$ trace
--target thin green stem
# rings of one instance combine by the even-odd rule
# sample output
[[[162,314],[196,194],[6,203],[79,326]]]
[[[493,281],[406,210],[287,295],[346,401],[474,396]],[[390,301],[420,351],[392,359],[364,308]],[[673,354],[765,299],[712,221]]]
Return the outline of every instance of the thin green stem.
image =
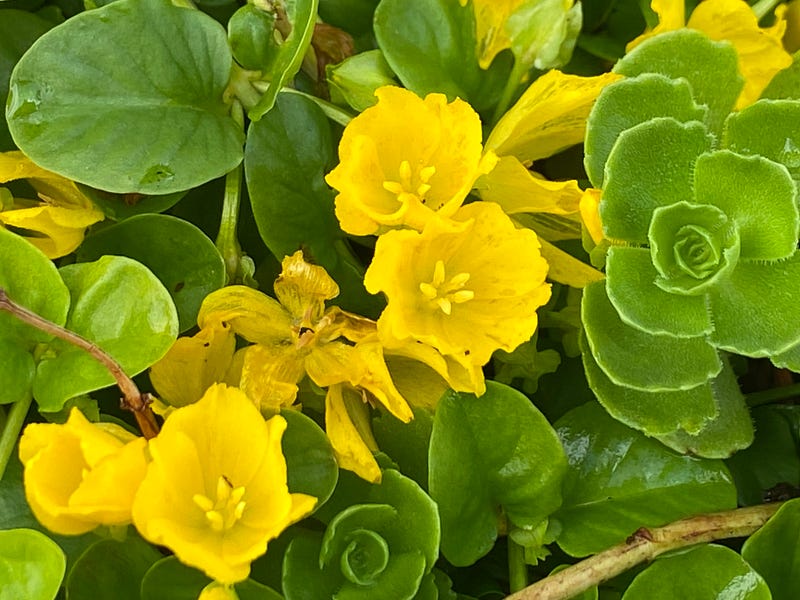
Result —
[[[29,393],[26,397],[19,400],[14,403],[8,413],[7,418],[0,437],[0,480],[2,480],[4,473],[22,428],[24,421],[32,402],[32,395]]]
[[[225,261],[227,280],[230,283],[243,281],[242,258],[242,252],[237,234],[242,184],[242,163],[226,174],[222,212],[219,231],[216,240],[216,246]],[[244,111],[241,103],[234,100],[231,111],[231,116],[244,129]]]
[[[255,86],[255,82],[252,77],[259,74],[258,72],[246,71],[235,63],[232,67],[231,73],[226,92],[226,96],[234,98],[247,110],[249,110],[257,105],[261,98],[262,94]]]
[[[354,114],[345,109],[325,100],[299,90],[288,87],[282,87],[279,93],[289,93],[302,96],[314,102],[325,114],[331,120],[343,126],[347,126],[355,116]],[[268,82],[254,81],[253,84],[259,91],[265,91],[269,85]]]
[[[516,91],[521,83],[523,77],[529,68],[520,61],[515,58],[513,67],[499,100],[492,118],[492,125],[494,126],[506,112]]]
[[[514,593],[524,589],[528,584],[528,573],[524,555],[524,548],[509,537],[507,538],[508,550],[508,563],[509,569],[510,591]]]
[[[775,8],[779,4],[781,0],[760,0],[751,6],[752,9],[759,21],[760,20]]]
[[[757,392],[750,393],[745,395],[747,405],[753,407],[772,403],[789,398],[800,396],[800,382],[795,384],[779,387]]]
[[[505,600],[565,600],[602,583],[624,572],[637,565],[651,560],[668,551],[723,539],[749,536],[766,523],[784,503],[771,503],[689,518],[658,528],[640,528],[623,543],[604,551],[545,578],[526,588],[508,596]]]

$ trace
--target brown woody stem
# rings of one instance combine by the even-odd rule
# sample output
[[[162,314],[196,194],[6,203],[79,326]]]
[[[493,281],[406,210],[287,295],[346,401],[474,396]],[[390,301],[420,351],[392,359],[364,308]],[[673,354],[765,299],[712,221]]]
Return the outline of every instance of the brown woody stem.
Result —
[[[76,346],[86,351],[96,360],[105,366],[114,378],[123,395],[120,403],[123,408],[132,412],[144,437],[148,439],[155,437],[160,430],[150,407],[152,400],[149,393],[141,393],[132,379],[126,375],[119,364],[107,353],[95,344],[79,335],[53,323],[11,300],[4,289],[0,288],[0,310],[6,311],[22,321],[33,327]]]
[[[504,600],[560,600],[570,598],[592,587],[605,582],[639,564],[651,560],[668,551],[697,544],[723,539],[749,536],[766,523],[784,503],[771,503],[688,518],[657,528],[640,528],[623,543],[604,551],[543,579],[528,587],[509,596]]]

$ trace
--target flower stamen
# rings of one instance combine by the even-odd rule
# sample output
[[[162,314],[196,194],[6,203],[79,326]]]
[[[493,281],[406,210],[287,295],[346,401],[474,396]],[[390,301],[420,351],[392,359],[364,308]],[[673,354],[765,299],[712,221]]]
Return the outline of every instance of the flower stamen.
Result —
[[[429,181],[436,171],[436,166],[428,166],[420,168],[416,175],[413,171],[409,161],[403,160],[398,168],[399,181],[385,180],[382,185],[384,189],[398,196],[398,200],[403,202],[406,196],[411,196],[417,199],[424,204],[425,202],[425,195],[431,188]]]
[[[195,494],[192,500],[204,513],[213,531],[219,532],[230,529],[243,515],[246,504],[242,499],[245,492],[244,486],[234,488],[228,479],[223,474],[218,480],[215,501],[202,494]]]
[[[445,266],[443,260],[438,260],[435,265],[431,283],[423,282],[419,284],[420,291],[426,299],[432,302],[446,315],[451,315],[453,304],[460,304],[472,300],[475,296],[474,292],[463,288],[470,278],[470,274],[465,272],[459,273],[452,277],[446,282]]]

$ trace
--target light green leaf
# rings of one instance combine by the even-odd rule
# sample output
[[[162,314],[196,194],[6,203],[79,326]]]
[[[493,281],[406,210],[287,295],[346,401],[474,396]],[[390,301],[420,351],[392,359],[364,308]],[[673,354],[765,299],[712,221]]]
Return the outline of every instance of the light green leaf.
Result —
[[[784,504],[767,523],[746,540],[742,550],[742,556],[764,579],[769,586],[774,600],[795,600],[800,594],[800,555],[797,551],[800,534],[800,499],[793,499]]]
[[[504,25],[504,30],[508,34],[511,44],[511,50],[517,60],[528,69],[532,67],[541,70],[546,70],[561,67],[570,61],[575,44],[582,25],[581,3],[566,3],[562,0],[535,0],[523,4],[509,15]]]
[[[551,426],[526,396],[507,386],[489,380],[486,393],[479,398],[469,394],[452,392],[444,396],[437,406],[429,450],[429,487],[431,495],[438,504],[442,525],[442,554],[453,564],[459,566],[470,565],[490,551],[498,535],[498,514],[502,511],[512,524],[526,529],[537,525],[556,509],[562,500],[560,486],[566,465],[562,448]]]
[[[87,237],[78,250],[78,260],[82,262],[94,261],[105,255],[127,256],[138,261],[151,270],[169,292],[178,313],[180,330],[184,331],[196,325],[197,314],[204,297],[225,284],[225,267],[223,259],[213,242],[199,229],[187,221],[168,215],[150,214],[136,216],[98,231]]]
[[[15,341],[0,338],[0,404],[8,404],[30,398],[36,367],[32,354]]]
[[[42,533],[29,529],[12,529],[0,531],[0,600],[53,600],[56,596],[65,573],[66,563],[64,554],[55,542]]]
[[[11,75],[9,100],[6,113],[10,130],[19,148],[40,166],[96,188],[123,193],[163,194],[188,189],[225,174],[241,161],[242,134],[229,113],[222,95],[227,85],[232,62],[224,28],[200,11],[175,6],[168,0],[120,0],[98,9],[81,13],[43,35],[21,59]]]
[[[327,78],[332,100],[338,102],[338,97],[359,112],[373,105],[378,101],[373,92],[378,88],[385,85],[396,85],[393,72],[379,49],[356,54],[335,65],[331,65],[326,68]]]
[[[694,177],[695,199],[698,203],[716,205],[736,224],[741,240],[741,259],[762,261],[789,258],[797,248],[797,243],[800,236],[800,214],[798,210],[795,185],[785,166],[757,156],[742,156],[726,150],[700,156],[696,162]]]
[[[604,88],[597,100],[588,118],[585,145],[584,165],[592,185],[598,188],[603,186],[605,165],[609,154],[621,133],[630,128],[657,117],[671,117],[681,122],[703,121],[707,112],[706,107],[698,105],[693,100],[691,87],[685,79],[672,79],[660,74],[646,73],[636,77],[623,79]]]
[[[677,598],[703,598],[721,600],[771,600],[770,590],[762,577],[736,552],[724,546],[712,545],[703,545],[680,553],[660,558],[636,577],[623,595],[622,600],[673,600]]]
[[[410,423],[404,423],[387,412],[381,412],[372,422],[373,433],[380,449],[397,463],[401,472],[412,479],[424,489],[428,488],[428,456],[430,440],[433,424],[433,413],[427,410],[410,405],[415,416]],[[392,362],[391,372],[394,377],[396,371],[393,367],[398,363]]]
[[[266,71],[277,57],[279,45],[275,38],[274,31],[276,19],[276,13],[253,4],[248,3],[236,10],[228,21],[228,37],[232,53],[237,62],[246,69]]]
[[[640,527],[656,527],[690,515],[734,508],[736,504],[736,490],[723,462],[678,455],[661,444],[615,421],[597,404],[589,403],[571,411],[556,422],[555,426],[566,452],[569,464],[563,487],[563,506],[551,517],[561,524],[562,529],[556,543],[571,556],[583,556],[601,551],[624,540]]]
[[[613,71],[629,77],[633,77],[645,73],[659,73],[673,79],[686,78],[692,89],[695,102],[708,106],[707,122],[711,131],[717,134],[721,131],[723,122],[732,109],[743,87],[743,79],[738,70],[738,54],[730,43],[712,41],[702,33],[691,29],[683,28],[673,31],[665,32],[646,40],[625,56],[615,66]]]
[[[691,389],[704,383],[718,374],[723,366],[716,351],[704,337],[680,338],[664,335],[653,335],[626,325],[620,318],[607,296],[605,281],[590,284],[585,288],[581,308],[581,314],[589,347],[595,360],[611,381],[618,385],[645,391],[670,391]]]
[[[800,56],[796,52],[793,56],[793,62],[791,66],[778,72],[772,79],[762,93],[761,99],[789,99],[800,100]]]
[[[317,16],[318,0],[284,0],[281,5],[291,26],[291,30],[288,36],[284,39],[264,76],[270,83],[257,105],[248,111],[249,118],[253,121],[258,121],[273,108],[281,88],[289,82],[300,69],[303,59],[310,46]]]
[[[712,325],[703,296],[693,296],[669,293],[655,284],[659,274],[652,263],[651,251],[647,249],[627,246],[610,246],[606,259],[606,288],[609,299],[624,323],[651,334],[668,334],[675,337],[697,337],[711,333]]]
[[[168,292],[150,271],[135,261],[124,257],[106,256],[95,262],[69,265],[61,269],[60,273],[72,296],[72,304],[66,324],[66,328],[92,341],[115,358],[129,376],[136,375],[162,357],[171,346],[178,334],[177,313]],[[57,338],[51,342],[38,365],[34,388],[34,396],[42,410],[56,412],[69,398],[113,384],[115,380],[105,368],[85,351]]]
[[[733,113],[726,122],[723,140],[723,146],[735,152],[748,155],[759,155],[785,166],[796,183],[800,181],[800,102],[791,100],[761,100],[738,112]]]
[[[605,172],[605,185],[599,209],[604,232],[607,237],[637,244],[645,244],[648,240],[647,233],[654,208],[668,206],[676,202],[693,198],[692,178],[695,162],[700,154],[710,150],[712,140],[703,125],[697,122],[682,123],[670,117],[659,117],[638,125],[621,133],[609,155]]]
[[[800,277],[800,253],[795,252],[789,259],[772,263],[740,261],[728,279],[720,282],[709,291],[709,309],[716,328],[710,337],[710,342],[719,348],[747,356],[760,357],[777,354],[800,342],[800,305],[797,301],[796,292]]]

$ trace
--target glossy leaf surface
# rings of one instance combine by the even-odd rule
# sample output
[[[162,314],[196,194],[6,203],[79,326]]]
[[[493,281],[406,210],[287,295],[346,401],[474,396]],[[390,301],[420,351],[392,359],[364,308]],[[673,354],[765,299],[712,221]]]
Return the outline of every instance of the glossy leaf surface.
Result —
[[[42,533],[29,529],[12,529],[0,531],[0,600],[53,600],[56,596],[65,573],[66,563],[64,554],[55,542]]]

